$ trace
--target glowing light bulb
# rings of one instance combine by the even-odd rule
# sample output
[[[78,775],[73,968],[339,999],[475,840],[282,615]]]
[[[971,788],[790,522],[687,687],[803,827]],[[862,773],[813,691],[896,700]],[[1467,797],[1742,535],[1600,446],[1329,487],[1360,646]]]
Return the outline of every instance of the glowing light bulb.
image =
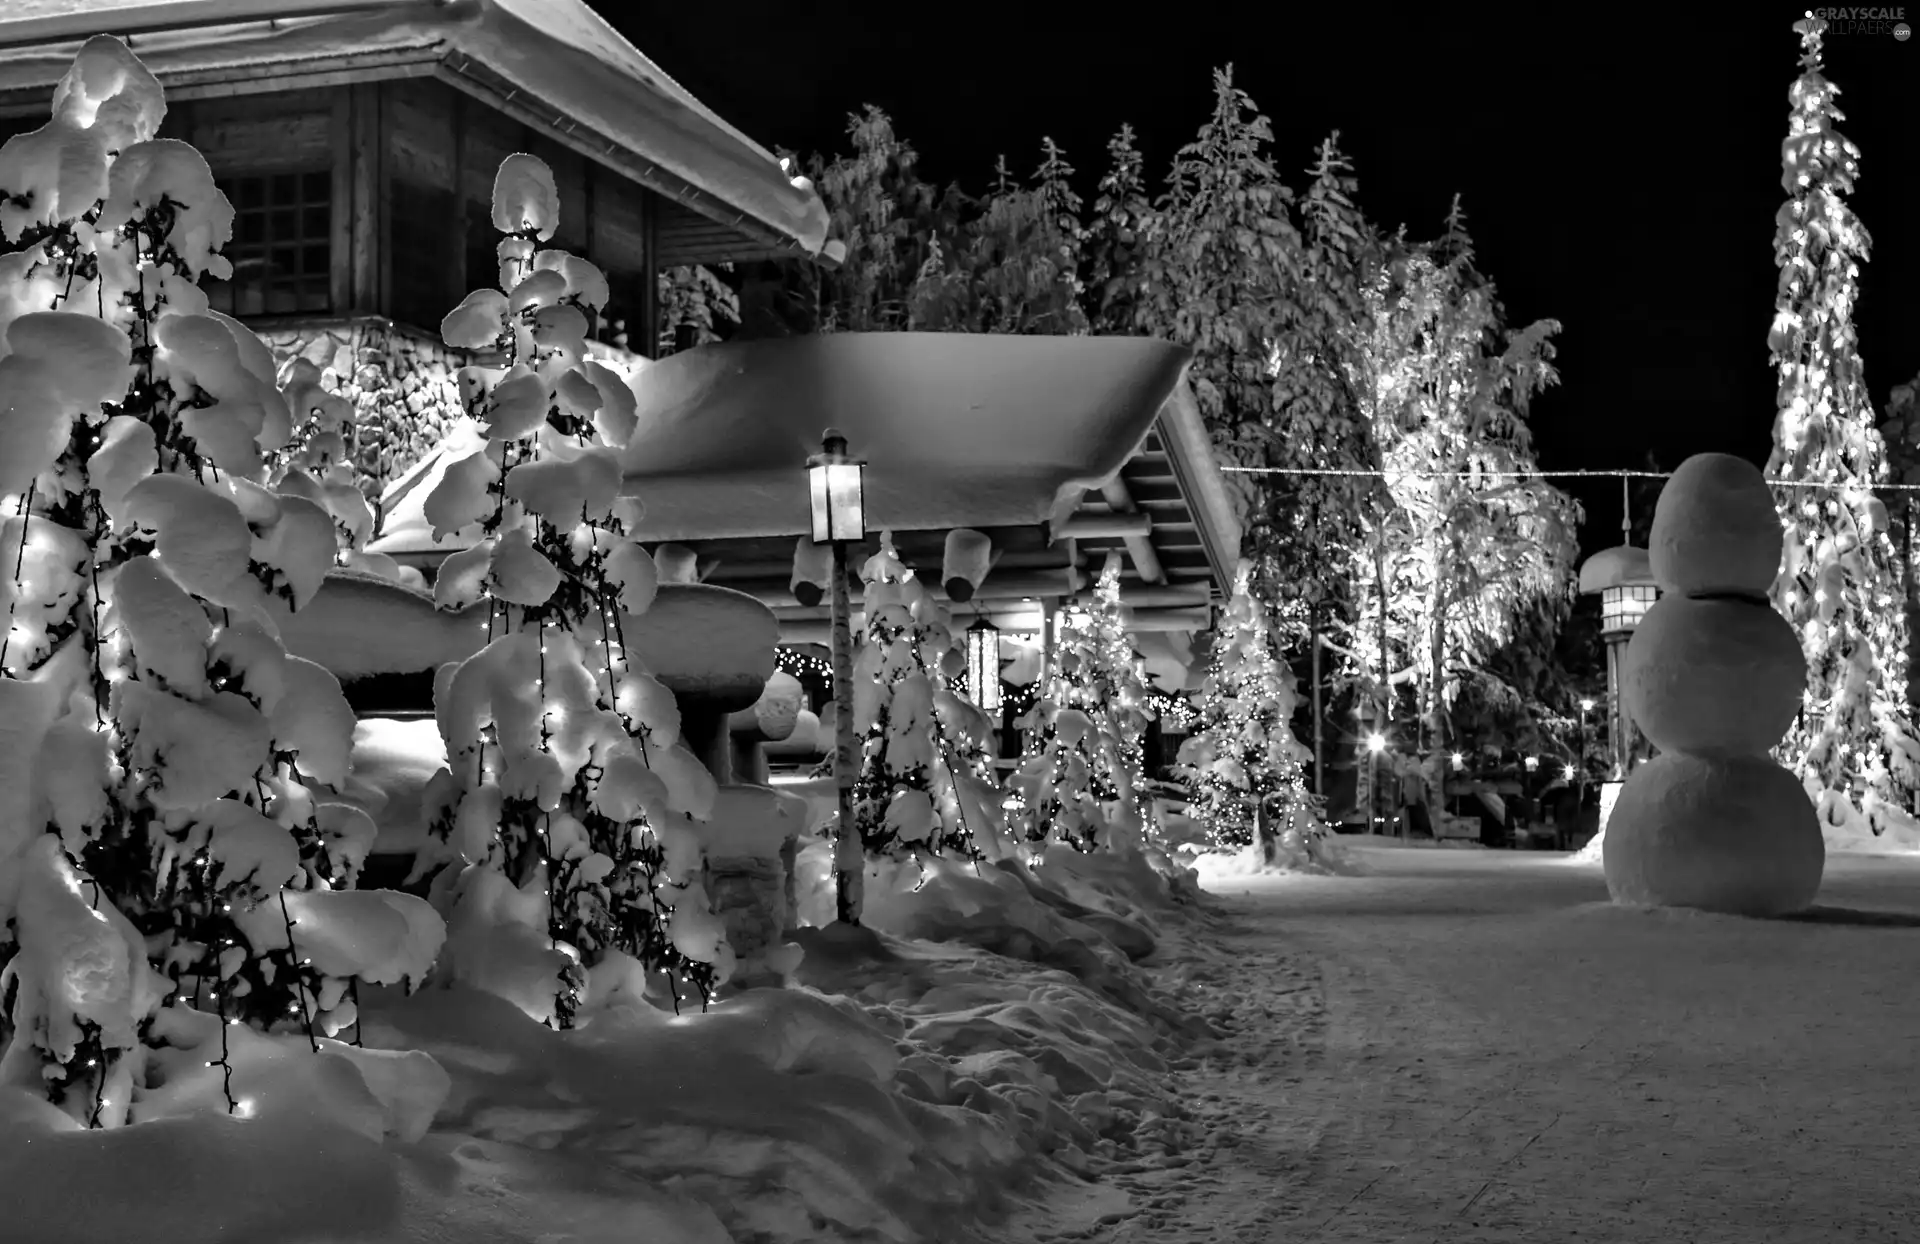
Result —
[[[1379,732],[1369,733],[1366,739],[1366,746],[1369,751],[1376,754],[1383,752],[1386,746],[1386,740]]]

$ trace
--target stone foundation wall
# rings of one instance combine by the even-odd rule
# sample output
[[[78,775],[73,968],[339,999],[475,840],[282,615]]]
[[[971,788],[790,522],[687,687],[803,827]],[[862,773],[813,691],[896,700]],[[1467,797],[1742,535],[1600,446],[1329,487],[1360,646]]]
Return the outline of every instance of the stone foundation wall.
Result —
[[[258,331],[281,365],[298,356],[322,369],[324,384],[353,401],[357,417],[348,443],[359,483],[370,501],[377,501],[386,486],[438,445],[450,424],[462,413],[454,373],[470,359],[426,334],[378,317],[351,317],[272,326]]]

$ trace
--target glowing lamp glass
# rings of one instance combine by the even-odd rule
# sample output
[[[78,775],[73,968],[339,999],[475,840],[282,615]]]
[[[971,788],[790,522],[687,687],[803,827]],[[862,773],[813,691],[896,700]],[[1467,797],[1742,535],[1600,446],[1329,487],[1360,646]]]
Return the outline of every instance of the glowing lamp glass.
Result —
[[[1376,732],[1368,735],[1366,739],[1366,744],[1368,751],[1377,754],[1383,752],[1386,746],[1386,741],[1383,735]]]
[[[808,460],[811,537],[815,543],[859,541],[865,536],[864,495],[864,463],[848,456],[846,439],[830,429],[823,438],[822,451]]]
[[[1623,583],[1607,587],[1602,592],[1602,632],[1608,634],[1629,633],[1636,629],[1658,597],[1658,587],[1652,583]]]
[[[984,618],[978,618],[966,631],[966,673],[969,691],[976,706],[989,713],[998,712],[1001,706],[1001,692],[1000,633],[998,628]]]

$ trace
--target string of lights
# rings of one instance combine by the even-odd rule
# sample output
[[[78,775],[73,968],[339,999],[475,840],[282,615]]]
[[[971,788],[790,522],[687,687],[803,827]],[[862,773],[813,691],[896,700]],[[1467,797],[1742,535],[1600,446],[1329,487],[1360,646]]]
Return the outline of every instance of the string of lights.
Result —
[[[1223,465],[1219,468],[1225,473],[1358,478],[1439,478],[1456,477],[1494,479],[1561,478],[1668,479],[1673,472],[1626,469],[1590,469],[1521,471],[1419,470],[1388,470],[1377,468],[1311,468]],[[1850,481],[1801,480],[1767,476],[1767,484],[1788,487],[1850,489],[1858,486]],[[1871,490],[1920,492],[1920,484],[1874,483]]]

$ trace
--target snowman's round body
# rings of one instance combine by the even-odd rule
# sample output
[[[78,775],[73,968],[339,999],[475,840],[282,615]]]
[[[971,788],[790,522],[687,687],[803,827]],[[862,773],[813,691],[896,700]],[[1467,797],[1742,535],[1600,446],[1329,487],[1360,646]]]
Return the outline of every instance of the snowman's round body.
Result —
[[[1657,504],[1650,547],[1652,570],[1663,592],[1626,648],[1621,691],[1636,723],[1663,754],[1634,769],[1612,809],[1603,846],[1604,869],[1614,901],[1638,905],[1677,906],[1753,916],[1784,915],[1807,908],[1821,886],[1825,848],[1814,809],[1800,783],[1768,754],[1791,726],[1806,678],[1805,662],[1790,626],[1769,604],[1768,593],[1779,564],[1783,536],[1763,477],[1751,464],[1725,454],[1691,457],[1671,477]]]

